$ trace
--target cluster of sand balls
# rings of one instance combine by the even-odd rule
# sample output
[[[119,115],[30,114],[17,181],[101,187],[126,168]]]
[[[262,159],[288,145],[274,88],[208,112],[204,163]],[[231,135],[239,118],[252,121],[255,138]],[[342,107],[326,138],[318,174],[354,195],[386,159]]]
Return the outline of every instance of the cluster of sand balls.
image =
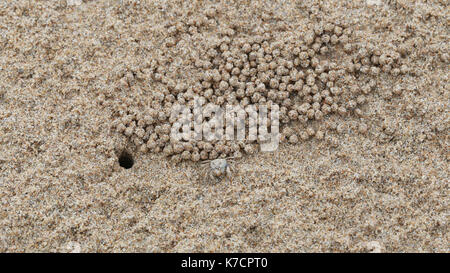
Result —
[[[294,34],[292,39],[280,40],[274,39],[270,33],[262,33],[248,37],[239,36],[233,29],[226,30],[205,49],[197,60],[193,60],[193,68],[199,73],[194,83],[188,83],[173,79],[164,72],[164,66],[154,59],[144,73],[165,87],[152,91],[152,99],[149,111],[134,113],[124,106],[119,109],[120,115],[114,126],[117,131],[127,136],[141,151],[162,152],[176,161],[185,160],[197,161],[222,157],[241,157],[244,153],[251,154],[258,150],[258,140],[254,141],[173,141],[170,137],[171,128],[176,119],[170,115],[174,105],[178,104],[192,107],[196,96],[203,98],[204,102],[222,106],[229,104],[245,106],[250,105],[267,105],[270,110],[272,104],[279,104],[281,141],[293,144],[313,138],[320,140],[325,138],[327,129],[324,120],[331,115],[345,116],[350,115],[363,116],[362,105],[366,103],[367,97],[375,88],[377,76],[382,73],[395,76],[408,72],[408,67],[402,64],[401,54],[394,51],[384,52],[375,45],[368,43],[355,43],[351,41],[352,33],[351,28],[331,23],[321,23],[310,26],[307,30]],[[123,88],[130,88],[138,75],[129,72],[120,80],[119,85]],[[368,130],[364,125],[359,129],[362,134]],[[334,130],[344,130],[338,126]],[[402,91],[394,90],[396,95]]]

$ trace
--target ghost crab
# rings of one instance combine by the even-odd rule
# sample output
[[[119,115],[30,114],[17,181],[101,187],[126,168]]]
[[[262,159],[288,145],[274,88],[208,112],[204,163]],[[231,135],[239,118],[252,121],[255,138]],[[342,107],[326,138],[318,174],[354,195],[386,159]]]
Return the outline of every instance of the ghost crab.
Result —
[[[219,159],[210,160],[206,160],[201,163],[204,165],[208,165],[204,177],[206,179],[209,181],[217,181],[224,177],[226,177],[230,179],[232,175],[232,172],[234,172],[234,168],[229,163],[233,162],[233,158],[217,158]]]

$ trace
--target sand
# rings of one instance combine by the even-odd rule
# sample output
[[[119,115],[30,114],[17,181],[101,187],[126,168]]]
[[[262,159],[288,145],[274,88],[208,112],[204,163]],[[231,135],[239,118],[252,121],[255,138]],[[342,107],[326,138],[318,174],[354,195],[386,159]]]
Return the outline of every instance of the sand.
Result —
[[[189,6],[190,1],[91,1],[71,0],[45,1],[5,0],[0,5],[0,252],[449,252],[449,74],[449,9],[447,1],[298,1],[224,1],[215,3],[200,0]],[[376,90],[363,107],[364,118],[349,117],[332,119],[341,125],[339,132],[329,132],[332,141],[312,139],[296,144],[282,143],[276,152],[259,152],[233,161],[234,175],[217,183],[206,183],[203,178],[204,166],[198,162],[174,162],[162,154],[141,151],[124,136],[111,129],[114,119],[114,104],[125,96],[136,98],[136,90],[117,94],[117,74],[151,60],[156,51],[159,55],[171,21],[194,17],[211,6],[216,7],[220,14],[215,20],[218,25],[242,22],[252,29],[263,21],[266,27],[281,32],[305,21],[313,21],[320,17],[348,18],[356,28],[361,41],[370,40],[395,47],[405,44],[408,52],[404,57],[411,73],[397,78],[380,75]],[[135,164],[127,170],[119,165],[118,156],[124,150],[129,151]],[[393,96],[392,90],[400,83],[403,93]],[[368,127],[364,135],[356,129],[363,123]]]

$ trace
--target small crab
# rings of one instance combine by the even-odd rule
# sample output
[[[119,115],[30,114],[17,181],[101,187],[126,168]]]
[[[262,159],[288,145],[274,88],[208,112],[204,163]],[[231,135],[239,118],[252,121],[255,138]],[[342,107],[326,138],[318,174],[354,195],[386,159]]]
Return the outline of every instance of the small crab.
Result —
[[[208,164],[210,168],[206,170],[205,178],[211,180],[216,181],[220,179],[225,176],[229,178],[231,178],[234,168],[230,165],[229,161],[233,161],[229,158],[228,160],[224,158],[218,158],[220,159],[211,160],[207,160],[201,163],[204,164]]]

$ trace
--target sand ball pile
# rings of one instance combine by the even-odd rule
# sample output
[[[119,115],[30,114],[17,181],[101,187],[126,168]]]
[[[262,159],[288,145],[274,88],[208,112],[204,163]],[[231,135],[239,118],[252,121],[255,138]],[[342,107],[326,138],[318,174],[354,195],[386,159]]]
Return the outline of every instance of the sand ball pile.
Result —
[[[259,140],[230,141],[226,140],[209,141],[192,139],[188,141],[174,140],[169,136],[177,118],[172,115],[173,108],[179,104],[194,108],[194,98],[200,97],[205,105],[209,103],[221,106],[238,104],[244,108],[249,105],[268,106],[269,112],[273,104],[278,105],[280,112],[279,121],[281,141],[295,145],[313,138],[330,142],[331,146],[336,141],[330,132],[346,130],[337,123],[327,122],[330,116],[364,118],[363,106],[371,94],[376,90],[380,77],[395,77],[409,72],[402,60],[408,50],[400,48],[396,50],[384,48],[370,42],[354,40],[352,26],[344,22],[317,22],[293,31],[288,31],[281,36],[258,27],[250,36],[232,28],[222,28],[218,34],[205,37],[202,46],[180,46],[191,53],[189,58],[182,58],[177,64],[180,69],[177,73],[192,71],[183,77],[174,76],[173,65],[177,60],[165,57],[146,60],[139,67],[121,72],[116,88],[126,94],[141,94],[137,97],[125,96],[115,108],[116,119],[112,128],[127,137],[131,145],[143,152],[163,153],[177,162],[184,160],[194,161],[232,157],[238,158],[259,151]],[[204,21],[179,22],[167,27],[167,37],[163,42],[163,51],[170,51],[186,40],[198,37],[209,18],[214,18],[214,10],[207,10]],[[358,131],[363,134],[368,130],[362,123]],[[401,89],[395,89],[391,95],[401,95]]]

